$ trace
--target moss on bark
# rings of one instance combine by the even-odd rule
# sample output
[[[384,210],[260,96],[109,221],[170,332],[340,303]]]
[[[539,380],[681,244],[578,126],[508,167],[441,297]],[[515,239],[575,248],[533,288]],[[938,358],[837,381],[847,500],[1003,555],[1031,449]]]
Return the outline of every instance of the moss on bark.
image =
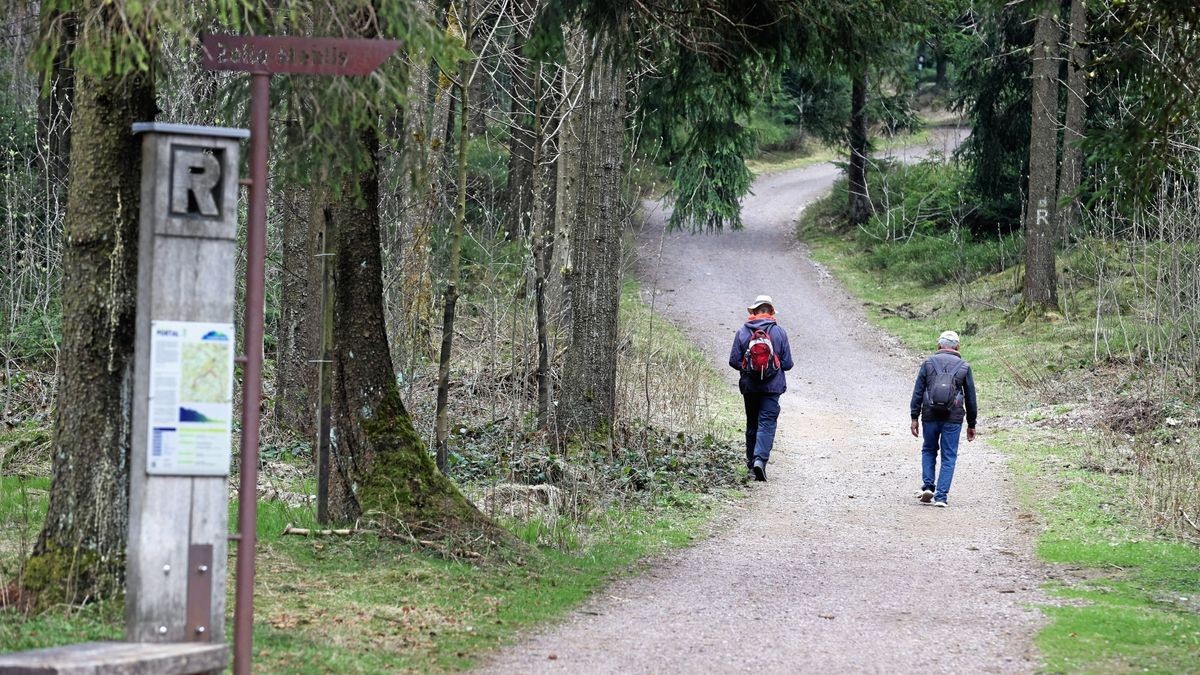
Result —
[[[110,596],[122,589],[128,516],[128,475],[135,317],[140,178],[140,140],[131,133],[132,122],[154,119],[154,80],[146,74],[96,77],[80,74],[74,107],[68,200],[64,236],[62,296],[63,318],[53,442],[50,500],[43,528],[23,574],[31,589],[47,592],[47,602],[71,602]]]
[[[96,551],[79,548],[61,548],[51,546],[40,551],[26,561],[22,571],[21,584],[31,605],[31,609],[42,608],[60,604],[72,604],[95,597],[113,597],[121,593],[120,578],[107,572],[112,568],[123,569],[124,557],[113,560],[104,560]]]
[[[511,536],[494,524],[460,493],[451,481],[437,469],[422,440],[415,430],[404,408],[397,388],[393,386],[384,396],[374,418],[363,421],[363,431],[374,452],[372,469],[365,473],[358,487],[358,499],[364,517],[392,528],[400,527],[421,536],[467,541],[484,538],[492,545],[511,542]]]

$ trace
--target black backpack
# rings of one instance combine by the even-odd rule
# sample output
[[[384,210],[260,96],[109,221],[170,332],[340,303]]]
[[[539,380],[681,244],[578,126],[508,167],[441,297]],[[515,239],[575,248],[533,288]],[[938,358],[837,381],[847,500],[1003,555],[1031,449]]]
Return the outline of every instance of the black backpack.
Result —
[[[956,361],[944,369],[940,370],[934,367],[932,376],[927,381],[926,396],[931,409],[937,412],[948,412],[953,408],[957,398],[958,390],[955,380],[957,373],[962,365],[960,361]]]

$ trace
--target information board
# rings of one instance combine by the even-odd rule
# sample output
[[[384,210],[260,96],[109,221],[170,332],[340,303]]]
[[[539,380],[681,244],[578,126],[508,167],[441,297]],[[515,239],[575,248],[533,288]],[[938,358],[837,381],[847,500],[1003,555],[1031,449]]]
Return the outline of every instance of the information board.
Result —
[[[147,472],[151,474],[223,476],[230,473],[233,405],[234,328],[232,324],[156,320],[151,322],[151,333]]]

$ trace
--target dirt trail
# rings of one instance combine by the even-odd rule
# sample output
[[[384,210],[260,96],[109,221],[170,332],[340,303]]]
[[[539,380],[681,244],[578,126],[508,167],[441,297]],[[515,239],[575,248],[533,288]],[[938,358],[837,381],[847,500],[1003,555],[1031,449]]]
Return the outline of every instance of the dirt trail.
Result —
[[[919,444],[908,433],[907,404],[918,360],[865,322],[858,303],[811,261],[792,233],[800,209],[827,190],[838,170],[826,164],[760,177],[744,206],[746,230],[717,236],[667,235],[662,266],[655,264],[664,213],[652,210],[642,236],[640,274],[648,283],[658,274],[657,310],[681,326],[735,385],[736,375],[725,363],[733,331],[744,320],[746,303],[760,292],[776,298],[780,323],[788,330],[795,357],[766,484],[751,484],[752,496],[737,508],[719,533],[658,563],[642,576],[614,582],[563,623],[497,654],[484,668],[493,672],[813,672],[1028,672],[1038,667],[1033,646],[1040,575],[1032,554],[1032,539],[1015,505],[1003,457],[984,442],[962,443],[949,509],[920,506],[912,496],[919,483]],[[981,435],[986,440],[987,391],[981,391]]]

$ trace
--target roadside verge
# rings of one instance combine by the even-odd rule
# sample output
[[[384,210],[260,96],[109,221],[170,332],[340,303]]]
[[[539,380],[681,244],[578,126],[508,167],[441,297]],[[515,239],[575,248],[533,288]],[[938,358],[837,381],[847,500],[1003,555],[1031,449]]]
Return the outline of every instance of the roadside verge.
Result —
[[[1094,357],[1092,329],[1087,321],[1016,322],[1005,306],[1021,280],[1019,267],[969,281],[962,279],[929,285],[866,265],[868,256],[853,234],[838,230],[835,215],[841,206],[829,196],[806,207],[797,232],[812,256],[865,305],[869,319],[916,352],[930,351],[932,337],[949,328],[963,335],[963,354],[973,365],[981,402],[980,436],[1005,453],[1024,509],[1033,514],[1040,529],[1037,553],[1049,566],[1047,589],[1055,601],[1041,608],[1049,620],[1036,639],[1048,672],[1118,672],[1136,669],[1160,672],[1195,672],[1200,651],[1200,549],[1190,542],[1158,532],[1139,501],[1145,485],[1131,467],[1132,450],[1100,430],[1105,419],[1114,415],[1112,393],[1129,374],[1116,364],[1099,363]]]

